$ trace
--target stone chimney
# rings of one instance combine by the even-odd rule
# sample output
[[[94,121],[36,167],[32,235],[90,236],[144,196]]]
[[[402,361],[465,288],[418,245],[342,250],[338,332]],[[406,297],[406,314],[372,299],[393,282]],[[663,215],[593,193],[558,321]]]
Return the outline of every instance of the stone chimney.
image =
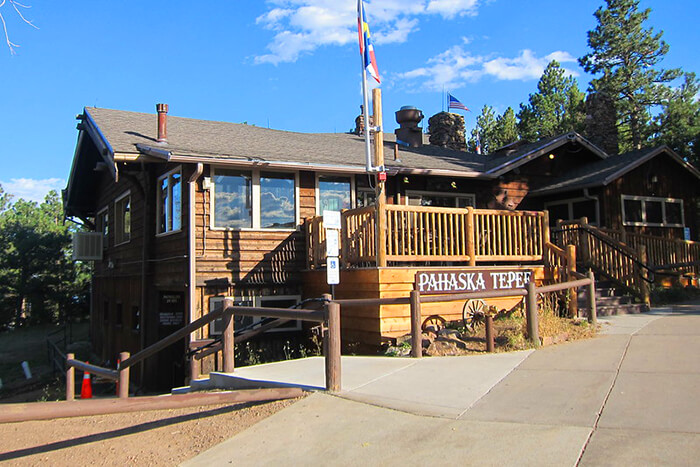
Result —
[[[613,100],[608,95],[598,92],[592,92],[586,99],[585,105],[586,113],[585,128],[584,135],[587,139],[610,155],[615,155],[619,153],[618,140],[617,116]]]
[[[418,125],[424,117],[422,111],[412,106],[403,106],[399,111],[395,112],[397,123],[401,126],[395,132],[397,142],[402,141],[398,144],[404,143],[411,147],[419,147],[423,145],[422,128],[418,126]]]
[[[156,141],[160,143],[167,143],[167,122],[168,104],[160,103],[156,105],[157,115],[158,113],[157,122],[158,123],[157,130],[157,137]]]
[[[457,114],[446,112],[440,112],[429,118],[429,122],[430,144],[455,150],[466,151],[466,137],[464,117]]]

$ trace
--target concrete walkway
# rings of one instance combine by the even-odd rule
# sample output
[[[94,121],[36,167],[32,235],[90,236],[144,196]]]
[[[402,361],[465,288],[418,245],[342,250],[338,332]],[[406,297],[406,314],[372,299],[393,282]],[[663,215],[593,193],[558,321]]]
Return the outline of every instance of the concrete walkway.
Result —
[[[343,360],[343,392],[338,396],[316,393],[189,461],[183,465],[358,465],[420,465],[452,462],[473,465],[695,465],[700,457],[700,405],[696,400],[700,393],[700,303],[692,305],[668,307],[640,315],[619,316],[602,319],[603,335],[595,339],[553,346],[533,352],[457,357],[427,358],[421,360],[372,358]],[[245,370],[251,378],[283,377],[297,378],[306,386],[323,385],[322,360],[319,374],[314,376],[313,361],[305,363],[265,365]]]

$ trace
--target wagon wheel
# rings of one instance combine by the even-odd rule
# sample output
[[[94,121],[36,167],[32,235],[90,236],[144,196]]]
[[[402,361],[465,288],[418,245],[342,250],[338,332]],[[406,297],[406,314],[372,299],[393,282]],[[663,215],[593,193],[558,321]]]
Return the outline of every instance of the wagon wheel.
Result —
[[[480,299],[470,299],[472,300],[467,300],[463,308],[463,320],[465,327],[470,329],[473,331],[483,322],[487,308],[486,303]]]
[[[437,331],[446,327],[446,320],[438,315],[431,315],[424,320],[421,326],[421,331],[425,331],[432,326]]]

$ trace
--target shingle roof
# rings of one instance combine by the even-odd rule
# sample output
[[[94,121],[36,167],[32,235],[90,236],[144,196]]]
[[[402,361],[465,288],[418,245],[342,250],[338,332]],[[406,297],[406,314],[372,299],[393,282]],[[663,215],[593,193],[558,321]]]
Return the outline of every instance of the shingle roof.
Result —
[[[697,176],[699,175],[697,170],[685,162],[668,148],[664,146],[642,149],[607,158],[579,168],[557,178],[548,184],[529,193],[534,196],[551,194],[568,191],[606,185],[615,179],[634,169],[642,163],[662,153],[666,153]]]
[[[156,144],[157,120],[155,114],[149,114],[90,107],[85,109],[96,123],[115,153],[138,153],[137,144],[154,147],[177,154],[207,156],[224,160],[259,160],[364,167],[365,155],[364,139],[354,134],[329,134],[297,133],[226,122],[210,121],[168,116],[167,130],[168,144]],[[432,146],[424,146],[420,148],[400,148],[399,161],[393,161],[394,133],[386,133],[385,138],[385,166],[400,170],[445,170],[461,172],[466,176],[477,176],[483,173],[490,157]]]

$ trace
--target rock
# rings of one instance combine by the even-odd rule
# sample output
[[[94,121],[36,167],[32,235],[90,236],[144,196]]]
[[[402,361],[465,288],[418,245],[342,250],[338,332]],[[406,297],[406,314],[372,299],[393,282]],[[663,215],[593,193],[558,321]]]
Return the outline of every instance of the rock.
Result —
[[[435,335],[432,333],[428,332],[424,332],[423,334],[422,332],[422,347],[424,348],[428,348],[432,343],[435,339]]]
[[[402,346],[400,345],[406,342],[410,343],[411,341],[411,337],[412,337],[410,333],[409,333],[402,336],[397,337],[396,340],[396,346]]]
[[[450,336],[439,336],[434,342],[442,342],[447,343],[453,346],[458,349],[463,350],[467,350],[467,343],[458,338]]]
[[[449,329],[445,328],[446,329],[441,329],[438,333],[439,338],[440,337],[446,337],[453,338],[461,340],[462,339],[462,335],[457,330],[453,329]]]
[[[466,151],[466,134],[465,130],[464,117],[453,113],[445,112],[440,112],[431,117],[429,121],[430,144],[438,146],[445,147],[455,150]]]
[[[462,355],[462,352],[451,343],[444,341],[436,340],[426,349],[425,354],[429,356],[453,356]]]

